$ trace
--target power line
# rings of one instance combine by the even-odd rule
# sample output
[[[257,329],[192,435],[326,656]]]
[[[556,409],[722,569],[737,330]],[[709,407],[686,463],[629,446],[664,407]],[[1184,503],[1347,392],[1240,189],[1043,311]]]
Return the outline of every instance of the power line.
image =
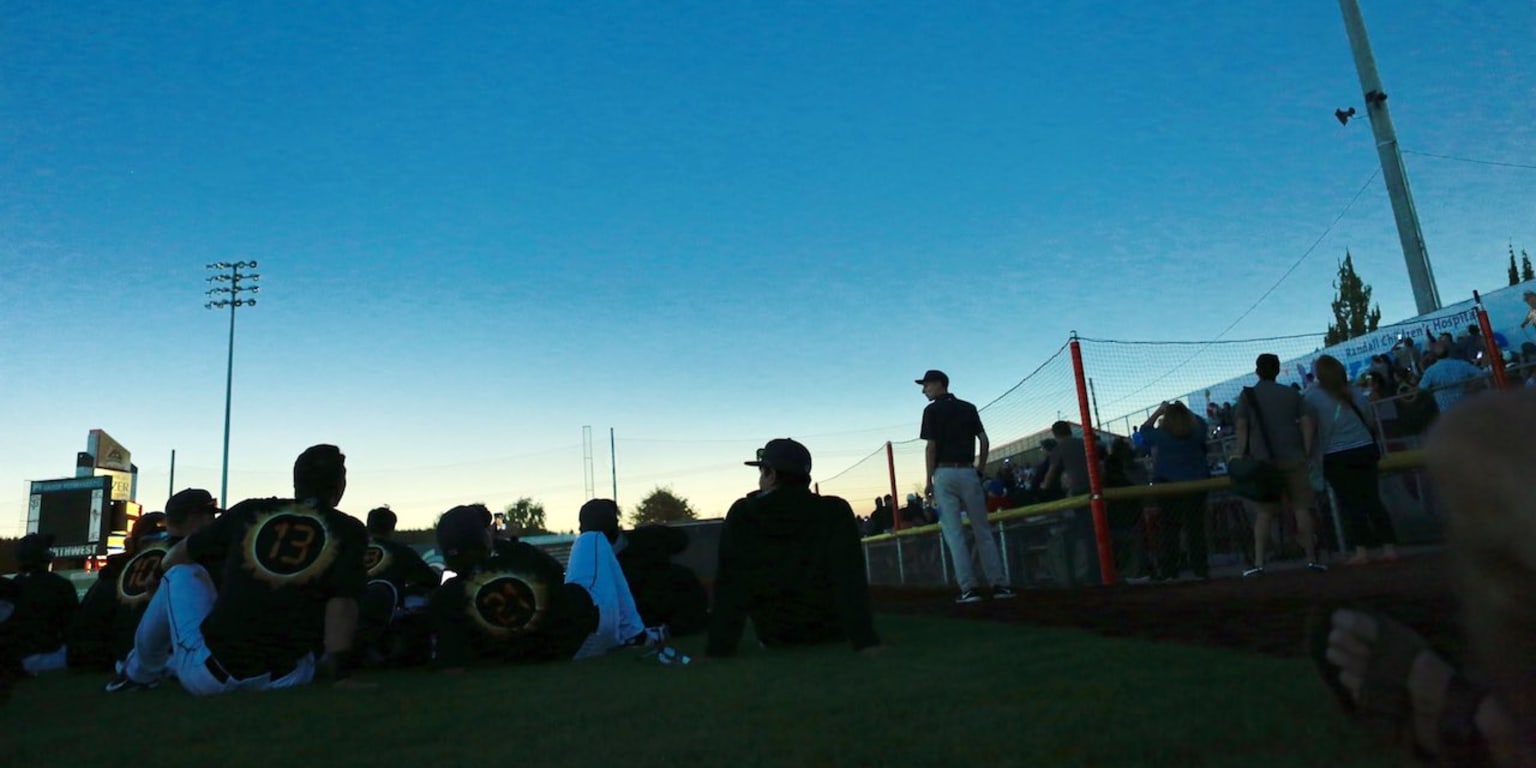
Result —
[[[1485,160],[1433,153],[1406,149],[1399,150],[1405,154],[1429,157],[1460,162],[1492,166],[1536,170],[1536,165],[1506,162]]]
[[[1380,174],[1379,166],[1370,175],[1323,231],[1292,265],[1247,309],[1214,338],[1200,346],[1188,356],[1164,373],[1148,382],[1140,388],[1105,405],[1106,407],[1123,402],[1148,389],[1181,369],[1188,363],[1224,336],[1249,315],[1298,269],[1331,232]]]

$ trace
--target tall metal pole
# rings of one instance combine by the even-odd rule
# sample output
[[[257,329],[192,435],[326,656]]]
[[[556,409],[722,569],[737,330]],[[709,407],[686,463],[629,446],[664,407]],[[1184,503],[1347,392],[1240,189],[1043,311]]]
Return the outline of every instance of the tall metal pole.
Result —
[[[222,508],[228,505],[227,488],[232,396],[232,375],[236,309],[243,306],[255,306],[255,298],[241,299],[240,293],[259,293],[259,287],[254,285],[241,285],[242,279],[253,283],[261,278],[259,274],[240,271],[257,267],[257,261],[240,261],[235,263],[223,262],[208,264],[207,269],[221,272],[206,279],[211,283],[227,283],[227,285],[218,285],[206,292],[210,297],[228,295],[227,299],[212,299],[204,305],[209,309],[229,307],[230,317],[226,379],[226,399],[225,403],[220,503]]]
[[[169,486],[167,499],[175,494],[175,472],[176,450],[172,448],[170,460],[170,476],[168,484]]]
[[[1387,105],[1387,97],[1381,82],[1357,0],[1339,0],[1376,144],[1418,312],[1422,315],[1440,309],[1441,303],[1412,197],[1404,164]]]
[[[610,427],[610,462],[612,482],[612,497],[616,504],[618,500],[616,472],[616,446],[614,434],[614,429]]]

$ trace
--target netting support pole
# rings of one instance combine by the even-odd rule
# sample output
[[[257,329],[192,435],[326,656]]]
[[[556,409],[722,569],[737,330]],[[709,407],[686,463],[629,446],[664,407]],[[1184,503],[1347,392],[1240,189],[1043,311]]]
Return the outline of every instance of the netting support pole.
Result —
[[[1473,291],[1475,310],[1485,348],[1485,354],[1490,355],[1490,368],[1495,388],[1502,390],[1508,388],[1508,378],[1503,359],[1495,338],[1488,315],[1483,305],[1478,291]]]
[[[1098,460],[1097,445],[1097,436],[1094,428],[1079,339],[1074,330],[1069,343],[1079,404],[1080,416],[1083,426],[1083,439],[1089,478],[1090,506],[1096,539],[1102,585],[1114,585],[1118,580],[1114,559],[1105,501],[1103,497],[1102,474]]]
[[[1014,583],[1011,577],[1010,560],[1007,545],[1007,535],[1006,537],[1007,526],[1006,521],[999,521],[997,525],[997,532],[999,539],[999,551],[1004,577],[1004,581],[1007,585]]]
[[[885,445],[888,468],[891,504],[891,511],[893,522],[893,530],[899,531],[904,527],[902,517],[895,506],[898,500],[893,448],[892,443],[888,440]]]

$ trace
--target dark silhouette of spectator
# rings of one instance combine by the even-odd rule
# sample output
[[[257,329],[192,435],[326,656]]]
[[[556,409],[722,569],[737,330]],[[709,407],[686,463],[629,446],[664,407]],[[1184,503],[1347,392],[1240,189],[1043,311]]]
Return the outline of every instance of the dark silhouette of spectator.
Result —
[[[1207,425],[1179,401],[1162,403],[1143,426],[1141,431],[1153,457],[1152,481],[1161,484],[1202,480],[1209,476],[1207,460]],[[1209,578],[1209,561],[1207,539],[1207,491],[1195,491],[1159,497],[1162,526],[1161,540],[1157,543],[1159,552],[1157,577],[1161,579],[1177,578],[1185,566],[1199,579]],[[1185,538],[1184,557],[1180,556],[1180,533]]]
[[[1142,510],[1144,501],[1141,497],[1111,500],[1107,506],[1117,570],[1123,579],[1139,578],[1145,574],[1145,560],[1143,543]],[[1104,484],[1106,488],[1133,487],[1146,484],[1145,474],[1136,458],[1133,446],[1124,438],[1116,438],[1111,445],[1106,462]]]

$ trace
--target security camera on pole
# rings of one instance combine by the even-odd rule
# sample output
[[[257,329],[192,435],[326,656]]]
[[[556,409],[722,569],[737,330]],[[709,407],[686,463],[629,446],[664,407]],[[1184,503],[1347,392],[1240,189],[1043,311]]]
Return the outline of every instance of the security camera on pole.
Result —
[[[215,284],[207,293],[210,299],[204,306],[208,309],[229,308],[229,333],[223,444],[223,455],[219,503],[221,507],[228,504],[227,492],[233,360],[236,309],[257,304],[255,298],[241,298],[241,294],[256,294],[260,288],[253,284],[261,277],[257,273],[241,271],[255,269],[258,263],[254,261],[218,262],[205,265],[208,270],[216,270],[220,273],[208,277],[207,282]]]

